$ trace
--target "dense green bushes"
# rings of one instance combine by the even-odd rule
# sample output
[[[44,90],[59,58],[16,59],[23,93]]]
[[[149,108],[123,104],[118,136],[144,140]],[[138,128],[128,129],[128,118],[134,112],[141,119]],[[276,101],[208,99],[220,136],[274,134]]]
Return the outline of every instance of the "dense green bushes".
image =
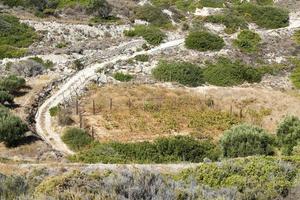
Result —
[[[27,127],[21,120],[21,119],[9,113],[9,110],[0,105],[0,142],[4,142],[5,145],[10,147],[11,146],[15,146],[19,140],[23,138],[26,131],[27,131]]]
[[[153,6],[149,4],[145,4],[147,5],[140,6],[136,8],[135,12],[135,16],[138,20],[139,19],[149,22],[149,23],[154,26],[165,27],[171,24],[167,14],[163,13],[160,7]]]
[[[156,68],[152,69],[152,74],[155,79],[161,81],[172,81],[177,82],[184,85],[194,87],[199,86],[205,83],[220,86],[229,86],[238,85],[247,82],[252,83],[256,82],[260,82],[263,75],[268,72],[269,69],[261,68],[254,68],[247,65],[239,61],[232,61],[228,58],[220,57],[216,63],[207,63],[205,68],[203,69],[199,66],[191,63],[185,62],[174,62],[160,61]]]
[[[164,39],[166,36],[160,29],[155,27],[147,26],[139,25],[141,26],[135,26],[134,29],[130,30],[124,32],[125,35],[129,37],[139,36],[144,38],[149,44],[153,45],[157,45],[161,43]]]
[[[66,143],[69,148],[74,151],[78,151],[85,148],[86,146],[91,144],[93,142],[93,138],[84,131],[84,130],[76,128],[69,128],[65,130],[62,136],[62,140]]]
[[[296,179],[299,172],[296,164],[286,161],[269,157],[250,157],[252,158],[236,159],[232,159],[217,163],[204,163],[193,169],[184,170],[181,174],[178,179],[187,182],[195,181],[197,185],[209,187],[210,192],[213,190],[216,196],[221,189],[223,195],[220,199],[231,199],[248,200],[252,199],[259,200],[267,200],[280,199],[287,196]],[[206,199],[212,199],[211,197]]]
[[[140,54],[142,55],[138,55],[134,57],[135,60],[141,62],[148,62],[149,60],[149,55],[145,54]]]
[[[244,124],[242,125],[235,126],[225,132],[220,141],[220,143],[223,152],[223,156],[228,157],[242,157],[254,155],[270,155],[274,153],[273,144],[274,142],[272,137],[262,129],[254,126]]]
[[[125,74],[121,72],[118,72],[114,74],[113,77],[117,80],[123,82],[127,82],[131,81],[134,77],[133,76],[129,74]]]
[[[248,3],[244,3],[235,7],[234,9],[238,14],[244,16],[247,21],[256,23],[259,26],[264,28],[273,29],[285,27],[289,25],[289,15],[288,11],[284,10],[283,9],[270,6],[260,6],[253,4]]]
[[[1,14],[0,15],[0,46],[4,45],[8,45],[16,47],[27,47],[33,43],[36,38],[36,33],[35,35],[34,29],[24,24],[19,22],[19,20],[15,17],[9,15]]]
[[[261,42],[261,37],[256,33],[249,30],[242,30],[238,35],[237,39],[235,40],[234,40],[233,44],[237,46],[240,50],[245,52],[250,53],[258,51],[260,42]]]
[[[300,44],[300,30],[298,30],[294,32],[293,39],[299,46]]]
[[[0,84],[0,90],[8,91],[8,92],[12,94],[17,92],[22,88],[24,87],[26,83],[24,78],[18,77],[14,75],[8,75],[10,76],[1,77]]]
[[[282,150],[283,154],[287,155],[291,155],[292,152],[294,147],[297,146],[297,145],[300,140],[300,119],[297,117],[291,116],[284,119],[279,126],[277,130],[277,135],[279,144],[282,146]]]
[[[23,47],[28,47],[30,45],[36,40],[37,36],[33,29],[26,25],[19,22],[19,20],[15,17],[8,15],[4,14],[0,14],[0,59],[7,58],[21,57],[22,56],[26,53],[26,51]]]
[[[225,45],[224,40],[220,37],[219,36],[209,32],[201,31],[196,31],[198,32],[193,32],[189,33],[189,34],[185,40],[185,45],[187,48],[196,50],[201,51],[212,51],[221,50]]]
[[[291,60],[293,65],[294,65],[294,69],[293,69],[291,74],[290,77],[291,80],[294,86],[299,89],[300,87],[300,59],[294,58],[296,59],[293,59]]]
[[[161,138],[156,140],[152,143],[148,142],[130,143],[95,143],[91,148],[84,150],[80,152],[76,155],[71,157],[71,160],[75,161],[79,161],[89,163],[95,163],[99,162],[106,163],[134,163],[132,162],[141,163],[165,163],[185,161],[192,162],[200,162],[206,157],[214,160],[218,158],[220,152],[212,142],[208,141],[198,141],[190,137],[182,136],[178,136],[174,137],[166,138]]]
[[[158,65],[157,67],[152,70],[152,74],[154,78],[160,81],[174,81],[184,85],[195,87],[203,84],[204,82],[202,70],[199,66],[190,63],[184,62],[173,62],[161,61]]]
[[[90,0],[88,1],[87,10],[91,13],[96,13],[95,15],[101,18],[106,19],[108,18],[112,10],[112,8],[110,4],[105,0]]]
[[[14,100],[14,97],[6,91],[1,91],[0,89],[0,104],[5,104],[3,103],[8,102],[10,104],[12,104]]]
[[[243,83],[247,81],[247,82],[251,83],[256,82],[260,82],[262,77],[262,74],[256,69],[246,65],[238,61],[230,61],[229,59],[225,58],[221,58],[214,64],[212,63],[208,64],[207,68],[204,71],[204,73],[205,81],[209,83],[210,84],[220,86],[229,86],[238,85]]]
[[[248,27],[248,26],[244,18],[240,16],[236,15],[232,12],[228,12],[224,14],[221,14],[207,16],[204,20],[206,22],[222,24],[226,27],[225,32],[229,34],[237,31],[240,29],[247,29]]]

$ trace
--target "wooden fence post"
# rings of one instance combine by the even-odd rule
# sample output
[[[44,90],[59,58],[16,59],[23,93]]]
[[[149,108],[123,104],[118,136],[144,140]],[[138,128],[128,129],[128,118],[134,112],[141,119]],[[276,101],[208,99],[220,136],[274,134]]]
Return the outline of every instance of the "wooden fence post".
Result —
[[[79,121],[80,124],[80,128],[84,127],[83,126],[82,119],[82,114],[80,112],[79,119],[80,123]]]
[[[244,109],[240,108],[240,112],[239,114],[240,120],[243,116],[243,110]]]
[[[76,115],[80,114],[79,113],[79,109],[78,106],[79,108],[78,102],[78,98],[76,98],[76,103],[75,101],[76,106],[75,104],[76,110]]]
[[[109,107],[110,105],[110,110],[112,110],[113,105],[113,101],[111,97],[110,99],[110,103]]]
[[[96,114],[95,109],[95,100],[93,100],[93,115],[95,115]]]

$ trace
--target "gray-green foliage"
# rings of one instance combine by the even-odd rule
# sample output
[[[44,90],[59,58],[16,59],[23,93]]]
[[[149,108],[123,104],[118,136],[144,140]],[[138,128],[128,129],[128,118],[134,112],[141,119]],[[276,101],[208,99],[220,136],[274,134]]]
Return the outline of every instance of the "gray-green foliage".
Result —
[[[250,125],[243,124],[241,125],[235,126],[225,132],[220,141],[220,143],[223,152],[223,156],[228,157],[242,157],[254,155],[270,155],[274,153],[274,149],[273,144],[274,144],[274,140],[266,131],[261,128]]]
[[[204,80],[202,70],[200,67],[191,63],[185,62],[174,62],[160,61],[160,62],[157,67],[152,70],[152,74],[154,78],[160,81],[170,81],[170,82],[174,81],[184,85],[195,87],[203,84]]]
[[[23,123],[21,119],[8,113],[1,116],[0,117],[0,142],[5,142],[3,143],[7,146],[13,146],[17,145],[18,141],[23,138],[25,133],[27,129],[27,126]]]
[[[298,117],[292,116],[288,116],[290,117],[287,117],[282,121],[278,127],[277,132],[278,141],[281,146],[282,146],[282,150],[284,154],[289,155],[292,153],[293,149],[298,143],[300,140],[300,120]]]
[[[190,49],[201,51],[217,51],[222,49],[225,45],[225,43],[223,39],[219,36],[215,34],[209,32],[203,31],[197,31],[195,32],[190,32],[188,36],[186,37],[185,42],[185,46]]]

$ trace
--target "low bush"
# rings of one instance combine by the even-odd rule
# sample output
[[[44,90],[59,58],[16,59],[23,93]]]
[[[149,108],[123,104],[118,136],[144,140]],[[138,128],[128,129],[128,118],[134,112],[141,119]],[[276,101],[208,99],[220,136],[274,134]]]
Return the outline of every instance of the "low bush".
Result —
[[[217,159],[220,153],[218,149],[212,142],[208,141],[198,141],[190,137],[184,136],[177,136],[175,137],[165,138],[161,138],[156,140],[152,143],[148,142],[130,143],[95,143],[91,148],[84,150],[80,152],[76,155],[71,157],[71,160],[75,161],[79,161],[89,163],[95,163],[99,162],[106,163],[135,163],[133,162],[142,163],[161,163],[180,162],[184,161],[193,162],[201,162],[205,158],[209,158],[213,160]]]
[[[44,68],[48,69],[52,69],[54,65],[54,63],[49,60],[44,61],[44,60],[38,57],[34,57],[30,58],[30,59],[35,61],[39,63],[44,66]]]
[[[65,130],[62,136],[62,139],[64,143],[66,143],[69,148],[74,151],[78,151],[83,149],[85,148],[93,142],[93,138],[85,131],[81,129],[75,128],[69,128]]]
[[[271,6],[261,6],[249,3],[245,3],[235,7],[234,10],[240,15],[244,17],[247,21],[256,23],[258,26],[269,29],[275,29],[285,27],[289,25],[289,15],[288,11],[284,10],[283,9]]]
[[[152,74],[154,78],[160,81],[174,81],[184,85],[195,87],[203,84],[204,82],[202,70],[199,66],[190,63],[184,62],[173,62],[161,61],[158,65],[157,67],[152,70]]]
[[[6,102],[10,104],[12,104],[14,100],[14,96],[13,96],[6,91],[0,91],[0,104],[5,104]]]
[[[25,24],[19,22],[18,18],[15,17],[10,15],[0,14],[0,46],[5,45],[7,45],[17,47],[27,47],[32,44],[35,40],[36,38],[36,34],[34,31],[34,29]]]
[[[206,69],[204,69],[204,75],[205,81],[209,83],[210,84],[220,86],[230,86],[242,84],[242,83],[247,82],[251,83],[256,82],[260,82],[262,77],[262,74],[256,69],[246,65],[238,61],[232,61],[227,58],[219,58],[217,62],[218,63],[213,64],[213,63],[208,64]]]
[[[201,7],[202,5],[200,1],[190,0],[155,0],[151,0],[151,3],[156,6],[166,8],[170,8],[175,7],[180,10],[185,12],[190,11],[192,12],[197,8]]]
[[[238,35],[238,36],[236,40],[234,40],[233,44],[238,47],[241,51],[245,52],[250,53],[258,51],[260,42],[261,42],[261,37],[256,33],[249,30],[242,30]]]
[[[293,59],[291,60],[293,65],[294,65],[294,69],[293,69],[291,74],[290,77],[291,80],[294,86],[299,89],[300,87],[300,59]]]
[[[209,32],[203,31],[196,31],[198,32],[193,32],[189,33],[189,34],[185,40],[185,45],[187,48],[196,50],[201,51],[214,51],[221,50],[225,45],[224,40],[220,37],[219,36]]]
[[[50,116],[53,117],[57,116],[59,114],[60,110],[61,110],[59,106],[54,106],[56,107],[51,107],[49,110]]]
[[[135,56],[134,60],[135,59],[137,61],[144,62],[148,62],[149,60],[149,55],[145,54],[143,54]]]
[[[235,126],[225,132],[220,141],[220,145],[221,145],[224,157],[244,157],[254,155],[272,155],[274,152],[273,143],[274,145],[274,139],[265,131],[261,128],[249,125],[244,124],[242,125]]]
[[[296,44],[300,45],[300,30],[298,30],[294,32],[293,39],[296,43]]]
[[[113,77],[117,80],[123,82],[127,82],[131,81],[134,77],[133,76],[129,74],[125,74],[121,72],[118,72],[114,74]]]
[[[298,117],[292,116],[288,116],[290,117],[287,117],[282,121],[278,127],[277,132],[278,141],[281,146],[282,146],[282,150],[283,154],[287,155],[291,155],[294,147],[297,146],[298,142],[300,142],[300,120]]]
[[[135,26],[135,28],[131,30],[127,31],[124,32],[125,35],[129,37],[139,36],[144,38],[149,44],[153,45],[157,45],[161,43],[164,39],[166,36],[160,29],[155,27],[147,26],[139,25],[141,26]]]
[[[204,7],[209,7],[218,8],[222,8],[225,2],[225,0],[200,0],[201,5]]]
[[[17,92],[22,88],[25,86],[26,82],[24,78],[18,77],[14,75],[8,75],[10,76],[1,77],[0,84],[0,89],[3,90],[7,91],[12,94]]]
[[[208,187],[206,195],[207,199],[212,199],[212,195],[222,194],[221,198],[217,199],[229,199],[250,200],[248,199],[264,200],[281,199],[287,196],[294,183],[297,179],[298,170],[297,165],[291,162],[278,159],[271,157],[252,157],[248,158],[231,159],[216,163],[204,163],[193,169],[184,170],[180,175],[178,179],[187,182],[202,186],[203,188]],[[213,194],[210,196],[207,194]]]
[[[18,58],[24,56],[27,52],[27,50],[23,48],[17,48],[12,46],[6,45],[0,45],[0,59],[9,58]]]
[[[112,6],[105,0],[89,0],[88,2],[87,9],[89,12],[94,14],[99,17],[104,19],[108,18],[112,10]]]
[[[27,126],[23,123],[21,119],[17,117],[10,114],[5,114],[1,116],[0,117],[0,142],[4,142],[5,145],[11,147],[9,146],[13,146],[17,145],[18,141],[23,138],[25,133],[27,130]]]
[[[213,15],[208,16],[203,20],[206,22],[222,24],[226,27],[225,32],[229,34],[237,32],[240,29],[247,29],[248,27],[248,26],[244,18],[240,16],[236,15],[232,12],[227,12],[229,13]]]
[[[154,26],[165,27],[170,24],[170,19],[169,21],[168,15],[162,12],[161,8],[149,4],[145,4],[147,5],[140,6],[136,8],[135,12],[135,16],[138,20],[139,19],[149,22],[149,23]]]

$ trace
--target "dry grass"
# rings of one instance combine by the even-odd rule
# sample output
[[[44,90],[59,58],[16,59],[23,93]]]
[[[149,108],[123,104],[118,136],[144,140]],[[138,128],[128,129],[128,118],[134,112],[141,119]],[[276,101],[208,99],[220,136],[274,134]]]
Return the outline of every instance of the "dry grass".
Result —
[[[92,88],[85,97],[81,99],[81,104],[84,110],[84,124],[87,129],[92,127],[98,138],[102,141],[137,141],[152,140],[158,137],[174,135],[187,135],[191,134],[197,137],[208,137],[217,138],[225,130],[231,126],[240,122],[240,119],[234,114],[231,115],[228,111],[223,111],[218,107],[210,105],[211,101],[207,98],[198,96],[188,92],[183,89],[169,89],[157,86],[152,86],[123,84],[115,86],[107,86],[99,88]],[[93,115],[93,105],[92,100],[95,100],[96,115]],[[112,100],[112,110],[110,110],[110,97]],[[78,117],[74,117],[75,121],[78,121]]]

